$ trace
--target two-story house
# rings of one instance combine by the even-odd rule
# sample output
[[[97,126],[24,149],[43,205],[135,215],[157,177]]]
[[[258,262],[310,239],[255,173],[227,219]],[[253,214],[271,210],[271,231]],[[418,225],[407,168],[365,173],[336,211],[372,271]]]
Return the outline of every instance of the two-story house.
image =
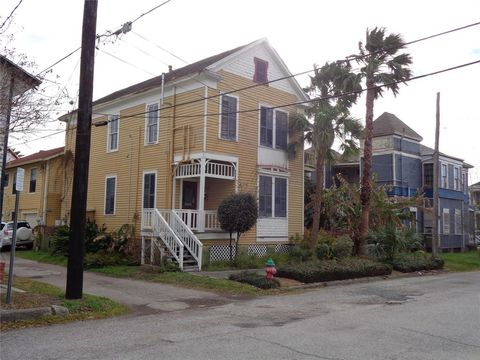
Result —
[[[33,227],[39,224],[50,226],[54,226],[60,224],[61,218],[61,205],[63,193],[63,188],[65,180],[64,165],[64,147],[60,147],[53,149],[42,151],[10,161],[6,167],[6,171],[2,219],[6,221],[12,220],[15,208],[15,187],[16,173],[18,168],[24,168],[24,186],[19,198],[19,219],[28,221]]]
[[[97,222],[113,230],[126,223],[136,226],[142,241],[142,261],[147,258],[157,246],[171,253],[182,267],[184,255],[194,259],[195,266],[200,268],[204,244],[209,247],[210,259],[223,259],[228,255],[228,235],[221,230],[217,218],[217,208],[224,198],[236,192],[250,192],[258,198],[259,216],[256,226],[241,237],[241,243],[252,253],[264,253],[268,245],[279,247],[288,242],[289,236],[303,232],[303,156],[289,158],[287,151],[288,143],[303,134],[289,132],[289,114],[303,110],[294,103],[309,100],[282,60],[265,38],[219,54],[112,93],[94,102],[87,209]],[[67,123],[66,152],[74,154],[76,117],[74,113],[60,118]],[[63,206],[63,214],[67,217],[71,205],[67,200]],[[71,198],[71,184],[67,184],[67,199]]]

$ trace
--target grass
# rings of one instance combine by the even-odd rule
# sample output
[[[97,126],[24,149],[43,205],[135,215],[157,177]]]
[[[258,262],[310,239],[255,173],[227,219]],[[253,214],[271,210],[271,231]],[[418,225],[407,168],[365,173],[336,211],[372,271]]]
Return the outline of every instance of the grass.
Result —
[[[186,272],[162,272],[138,266],[117,265],[119,266],[108,266],[100,268],[90,269],[87,271],[100,273],[108,276],[120,278],[129,278],[147,281],[157,282],[191,288],[207,290],[234,295],[245,295],[249,296],[268,295],[273,293],[272,290],[262,290],[250,285],[226,279],[215,278],[206,276],[193,275]],[[25,259],[59,265],[66,265],[66,257],[51,255],[48,251],[25,251],[17,252],[18,256]]]
[[[56,265],[66,266],[68,260],[66,256],[57,255],[53,255],[49,252],[40,250],[38,251],[31,250],[27,251],[21,251],[16,250],[16,256],[20,258]]]
[[[17,321],[10,323],[2,323],[0,329],[3,330],[62,323],[81,320],[96,319],[117,316],[126,313],[127,309],[122,305],[107,298],[84,294],[83,298],[78,300],[65,300],[63,291],[55,286],[25,278],[19,277],[14,277],[14,287],[27,291],[23,293],[14,292],[12,298],[14,303],[10,305],[5,305],[5,294],[2,294],[1,305],[1,309],[13,309],[37,307],[49,306],[54,304],[66,307],[70,311],[69,315],[63,316],[56,315],[46,316],[38,319]]]
[[[456,271],[460,272],[467,271],[480,271],[480,251],[469,251],[471,252],[459,253],[442,253],[441,257],[445,262],[444,269],[448,271]]]

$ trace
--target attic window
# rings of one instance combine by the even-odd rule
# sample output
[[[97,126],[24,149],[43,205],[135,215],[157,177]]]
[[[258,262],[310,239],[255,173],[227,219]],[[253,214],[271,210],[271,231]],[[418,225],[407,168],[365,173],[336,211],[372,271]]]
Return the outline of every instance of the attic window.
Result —
[[[254,60],[255,67],[255,71],[253,80],[258,83],[264,83],[268,82],[268,75],[267,77],[268,71],[268,62],[264,60],[255,57]]]

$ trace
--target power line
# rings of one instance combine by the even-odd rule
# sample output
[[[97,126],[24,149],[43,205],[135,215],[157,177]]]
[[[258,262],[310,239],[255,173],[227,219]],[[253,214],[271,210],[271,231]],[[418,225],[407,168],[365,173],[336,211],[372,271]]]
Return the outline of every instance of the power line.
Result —
[[[152,76],[156,76],[156,75],[150,72],[135,65],[121,58],[106,51],[101,49],[99,49],[97,50],[121,62],[133,67],[146,73]]]
[[[406,83],[412,81],[436,75],[480,63],[480,59],[472,62],[466,63],[448,68],[412,77],[406,80],[400,80],[363,89],[346,92],[335,95],[330,95],[318,98],[311,99],[273,106],[263,108],[270,109],[274,109],[302,105],[314,102],[329,100],[362,93],[368,90],[378,89],[401,83]],[[190,118],[206,116],[219,116],[225,114],[241,114],[261,111],[259,107],[254,109],[249,109],[236,111],[225,113],[213,113],[190,115],[177,115],[176,118]],[[134,114],[122,117],[122,119],[136,117],[137,114]],[[150,112],[143,112],[137,115],[143,115]],[[169,118],[173,116],[163,116],[163,118]],[[106,113],[101,115],[107,115]]]
[[[14,13],[21,4],[23,0],[19,0],[19,1],[16,6],[15,6],[11,12],[6,18],[0,26],[0,30],[1,30],[13,15]]]
[[[142,14],[132,21],[130,22],[133,23],[135,22],[144,16],[147,15],[152,12],[165,5],[171,1],[173,0],[167,0],[162,3],[158,5],[146,12]]]

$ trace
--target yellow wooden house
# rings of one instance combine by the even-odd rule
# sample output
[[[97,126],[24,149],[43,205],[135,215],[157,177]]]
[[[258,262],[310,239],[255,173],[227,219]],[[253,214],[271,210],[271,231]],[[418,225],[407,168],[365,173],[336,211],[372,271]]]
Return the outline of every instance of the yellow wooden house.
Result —
[[[15,183],[17,168],[24,168],[24,185],[19,198],[19,210],[18,219],[28,221],[32,227],[40,224],[50,226],[60,225],[61,221],[61,206],[64,184],[66,180],[64,170],[64,147],[61,147],[39,152],[13,160],[7,163],[6,168],[2,221],[10,221],[13,217],[15,206]]]
[[[303,106],[294,104],[309,100],[282,60],[266,39],[261,39],[205,59],[115,92],[94,102],[87,210],[97,221],[113,231],[126,223],[136,226],[142,241],[142,261],[148,261],[155,248],[169,252],[183,268],[188,258],[196,269],[200,269],[204,247],[208,246],[211,260],[226,258],[228,251],[228,234],[222,231],[217,219],[217,209],[222,199],[236,192],[250,192],[258,198],[259,216],[256,226],[241,237],[241,243],[251,253],[262,254],[270,246],[280,251],[291,235],[303,234],[303,149],[297,152],[297,157],[288,157],[287,145],[303,134],[289,132],[288,122],[291,114],[303,111]],[[67,123],[66,153],[74,153],[76,118],[74,112],[60,118]],[[67,219],[70,207],[71,183],[66,188],[67,195],[62,210]]]

